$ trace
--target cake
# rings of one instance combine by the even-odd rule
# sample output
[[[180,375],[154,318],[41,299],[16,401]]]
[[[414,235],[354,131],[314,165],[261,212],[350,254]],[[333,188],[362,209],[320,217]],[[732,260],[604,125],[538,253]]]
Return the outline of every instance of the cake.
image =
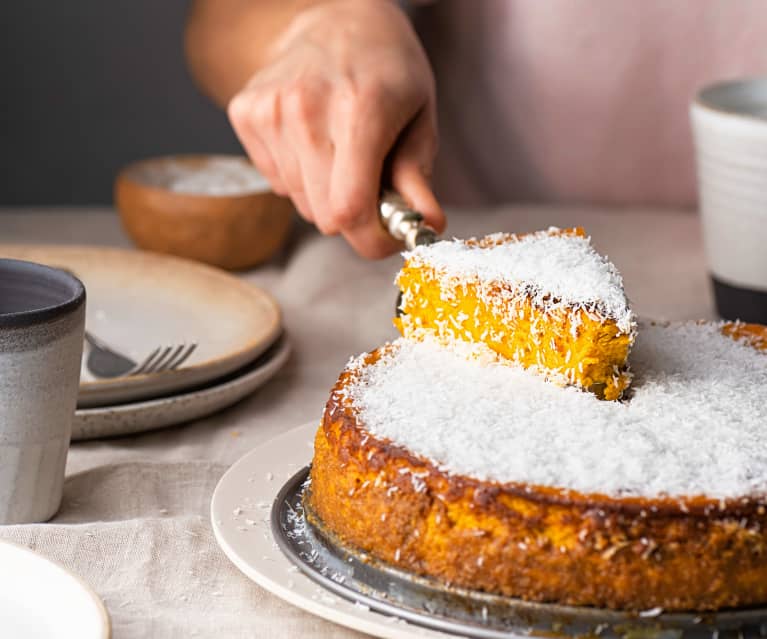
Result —
[[[416,340],[427,334],[448,343],[459,340],[488,346],[499,358],[537,370],[551,380],[584,388],[607,400],[618,398],[630,383],[627,360],[635,332],[635,320],[628,306],[620,275],[614,266],[595,251],[582,229],[552,229],[524,235],[496,234],[479,239],[445,241],[418,247],[405,255],[406,262],[395,280],[402,292],[401,316],[394,321],[403,336]]]
[[[446,348],[437,339],[399,340],[350,361],[331,393],[318,431],[305,506],[310,521],[341,544],[390,565],[448,584],[533,601],[633,610],[706,611],[767,604],[767,327],[739,324],[681,323],[641,326],[632,354],[633,384],[629,398],[609,403],[575,387],[559,387],[520,367],[468,357],[460,348]]]

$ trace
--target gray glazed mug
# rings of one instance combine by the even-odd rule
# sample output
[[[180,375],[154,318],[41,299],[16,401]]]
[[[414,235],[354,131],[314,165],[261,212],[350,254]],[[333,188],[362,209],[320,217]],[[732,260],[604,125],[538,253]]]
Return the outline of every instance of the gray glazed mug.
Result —
[[[80,281],[68,273],[34,263],[0,258],[0,524],[28,523],[46,521],[58,511],[62,496],[66,459],[70,441],[72,421],[77,400],[85,318],[85,289]]]

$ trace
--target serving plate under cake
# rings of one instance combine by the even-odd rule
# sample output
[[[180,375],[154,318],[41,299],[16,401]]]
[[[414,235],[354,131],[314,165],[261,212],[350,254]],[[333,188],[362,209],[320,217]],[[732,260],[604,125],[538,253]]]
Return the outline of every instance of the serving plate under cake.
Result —
[[[767,635],[767,609],[760,608],[720,612],[716,614],[665,613],[655,610],[632,613],[541,604],[441,587],[361,558],[353,549],[340,547],[303,524],[299,503],[317,425],[313,422],[290,431],[249,452],[226,473],[215,490],[211,507],[212,526],[217,540],[227,556],[248,576],[270,592],[305,610],[335,622],[380,637],[443,637],[458,635],[480,637],[513,637],[533,633],[560,636],[590,628],[592,635],[638,637],[709,637],[713,635],[754,637]],[[481,609],[487,607],[487,620]]]
[[[314,421],[291,430],[253,449],[233,465],[222,477],[214,492],[211,503],[212,528],[217,542],[226,555],[247,577],[266,590],[285,601],[314,615],[373,636],[391,639],[447,639],[455,636],[407,623],[397,616],[380,613],[341,597],[327,590],[302,573],[280,550],[272,534],[270,524],[270,508],[283,484],[311,461],[313,439],[318,423]]]

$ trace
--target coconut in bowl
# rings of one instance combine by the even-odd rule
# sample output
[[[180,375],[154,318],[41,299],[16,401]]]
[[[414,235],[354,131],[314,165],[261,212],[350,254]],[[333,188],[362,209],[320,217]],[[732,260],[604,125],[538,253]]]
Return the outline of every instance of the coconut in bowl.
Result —
[[[247,269],[270,259],[287,242],[295,212],[289,200],[272,192],[269,183],[246,158],[239,156],[213,155],[177,155],[143,160],[129,165],[120,171],[115,182],[115,201],[124,228],[136,245],[143,249],[189,258],[231,270]]]

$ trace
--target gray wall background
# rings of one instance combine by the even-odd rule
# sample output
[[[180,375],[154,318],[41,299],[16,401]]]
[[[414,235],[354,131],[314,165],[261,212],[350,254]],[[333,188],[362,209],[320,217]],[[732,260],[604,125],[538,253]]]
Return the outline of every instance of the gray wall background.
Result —
[[[182,35],[189,0],[1,0],[0,5],[0,77],[3,95],[0,104],[0,205],[110,203],[113,178],[117,170],[127,162],[149,156],[188,152],[241,152],[240,147],[230,129],[224,114],[197,92],[184,66]]]

